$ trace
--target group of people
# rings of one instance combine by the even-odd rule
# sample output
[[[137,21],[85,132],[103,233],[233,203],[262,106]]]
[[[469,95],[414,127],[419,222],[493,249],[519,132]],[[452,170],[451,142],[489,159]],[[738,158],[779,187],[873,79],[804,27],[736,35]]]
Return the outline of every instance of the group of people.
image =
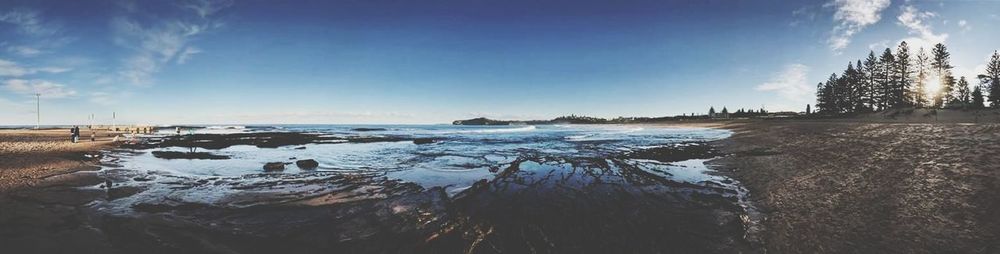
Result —
[[[80,127],[78,126],[73,126],[71,129],[71,140],[74,144],[78,142],[81,135],[80,132]],[[96,141],[95,133],[92,127],[91,128],[91,141]]]
[[[80,130],[79,126],[73,126],[70,131],[71,131],[71,140],[73,143],[77,143],[80,135]]]

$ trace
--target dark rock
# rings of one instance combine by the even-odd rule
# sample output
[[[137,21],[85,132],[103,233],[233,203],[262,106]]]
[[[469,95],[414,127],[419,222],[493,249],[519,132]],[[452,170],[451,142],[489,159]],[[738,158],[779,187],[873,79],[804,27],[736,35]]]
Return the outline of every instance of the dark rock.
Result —
[[[319,166],[318,162],[312,159],[307,159],[305,160],[300,160],[296,161],[296,164],[299,168],[304,169],[314,169],[318,167]]]
[[[294,148],[297,150],[303,150],[307,148],[305,146],[301,146],[301,147]]]
[[[152,153],[156,158],[167,159],[202,159],[217,160],[230,159],[229,156],[222,155],[218,155],[205,152],[187,152],[165,151],[153,151]]]
[[[131,196],[136,194],[143,190],[138,187],[132,186],[124,186],[120,187],[114,187],[107,190],[107,200],[113,200],[117,199]]]
[[[634,159],[643,159],[654,160],[662,162],[674,162],[695,159],[707,159],[722,155],[713,147],[706,143],[685,143],[672,146],[668,146],[645,149],[630,152],[624,155],[625,158]]]
[[[365,132],[370,131],[385,131],[388,129],[382,128],[355,128],[351,130],[354,131]]]
[[[269,162],[264,165],[263,168],[266,171],[280,171],[284,170],[284,163],[280,162]]]
[[[421,144],[427,144],[434,143],[435,141],[434,139],[430,138],[418,138],[413,140],[413,143],[416,144],[420,145]]]

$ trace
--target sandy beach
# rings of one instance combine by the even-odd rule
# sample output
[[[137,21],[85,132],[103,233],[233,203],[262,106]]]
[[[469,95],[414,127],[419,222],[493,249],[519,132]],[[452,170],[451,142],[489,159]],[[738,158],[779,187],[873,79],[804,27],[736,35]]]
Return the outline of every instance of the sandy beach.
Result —
[[[85,128],[81,130],[81,137],[79,143],[70,143],[70,129],[57,129],[35,130],[18,129],[0,130],[0,192],[7,192],[13,189],[23,188],[37,184],[44,178],[77,171],[90,171],[99,169],[94,163],[101,150],[112,147],[112,138],[105,131],[98,131],[95,135],[96,141],[90,141],[90,131]]]
[[[767,251],[775,253],[995,253],[1000,249],[1000,201],[997,197],[1000,184],[1000,124],[927,123],[891,123],[780,121],[731,122],[723,127],[736,132],[731,138],[715,142],[729,156],[712,162],[716,168],[734,176],[745,184],[766,216],[762,237]]]

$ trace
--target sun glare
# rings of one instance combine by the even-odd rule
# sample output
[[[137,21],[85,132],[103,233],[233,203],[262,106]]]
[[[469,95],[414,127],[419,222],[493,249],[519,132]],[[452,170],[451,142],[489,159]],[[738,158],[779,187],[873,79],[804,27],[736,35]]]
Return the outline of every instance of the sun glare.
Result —
[[[924,88],[924,92],[928,99],[929,98],[934,98],[941,88],[941,83],[939,78],[935,77],[932,77],[928,78],[927,83]]]

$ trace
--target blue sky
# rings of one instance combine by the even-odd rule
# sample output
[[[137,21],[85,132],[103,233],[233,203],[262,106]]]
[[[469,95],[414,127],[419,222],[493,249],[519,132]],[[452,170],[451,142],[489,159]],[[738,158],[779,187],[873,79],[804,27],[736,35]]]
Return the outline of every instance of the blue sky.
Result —
[[[174,123],[442,123],[479,116],[508,119],[544,119],[571,114],[599,116],[661,116],[706,111],[709,106],[747,107],[802,111],[813,100],[814,85],[852,61],[907,40],[913,48],[942,41],[950,47],[957,75],[973,75],[984,67],[986,58],[1000,46],[1000,32],[994,24],[1000,22],[1000,1],[901,1],[879,0],[763,1],[338,1],[193,0],[189,1],[5,1],[0,5],[0,125],[35,124],[35,92],[42,93],[42,124],[86,123],[90,114],[107,123],[116,111],[119,123],[169,124]]]

